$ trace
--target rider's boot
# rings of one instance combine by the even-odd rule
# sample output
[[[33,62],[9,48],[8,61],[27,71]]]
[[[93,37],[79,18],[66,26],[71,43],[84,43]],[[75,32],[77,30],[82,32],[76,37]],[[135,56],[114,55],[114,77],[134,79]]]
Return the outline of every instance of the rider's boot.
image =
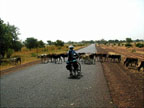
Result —
[[[72,72],[70,70],[70,77],[73,76]]]
[[[81,76],[81,74],[82,73],[78,72],[78,76]]]
[[[75,70],[73,70],[73,73],[75,77],[76,75]]]

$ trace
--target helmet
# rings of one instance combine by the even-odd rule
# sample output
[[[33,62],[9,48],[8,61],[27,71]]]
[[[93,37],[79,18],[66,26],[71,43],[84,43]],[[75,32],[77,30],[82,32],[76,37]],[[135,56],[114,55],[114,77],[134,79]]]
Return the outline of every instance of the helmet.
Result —
[[[71,45],[70,44],[69,49],[73,49],[74,47],[75,46]]]

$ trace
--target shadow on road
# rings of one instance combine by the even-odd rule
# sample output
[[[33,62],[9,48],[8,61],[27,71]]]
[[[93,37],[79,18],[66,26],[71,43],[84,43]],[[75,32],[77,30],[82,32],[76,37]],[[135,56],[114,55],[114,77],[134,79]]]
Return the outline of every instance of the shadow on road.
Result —
[[[69,75],[68,79],[80,79],[84,76],[82,75],[80,76],[74,76],[70,77]]]

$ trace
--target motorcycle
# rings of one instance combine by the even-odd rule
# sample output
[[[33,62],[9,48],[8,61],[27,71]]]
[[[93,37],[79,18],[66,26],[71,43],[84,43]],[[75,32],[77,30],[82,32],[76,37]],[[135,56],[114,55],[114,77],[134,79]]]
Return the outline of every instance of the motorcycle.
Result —
[[[69,69],[70,73],[71,73],[69,78],[78,78],[78,79],[82,77],[81,70],[81,64],[76,60],[74,60],[70,62],[69,61],[65,62],[67,63],[66,69],[67,68],[68,71]]]

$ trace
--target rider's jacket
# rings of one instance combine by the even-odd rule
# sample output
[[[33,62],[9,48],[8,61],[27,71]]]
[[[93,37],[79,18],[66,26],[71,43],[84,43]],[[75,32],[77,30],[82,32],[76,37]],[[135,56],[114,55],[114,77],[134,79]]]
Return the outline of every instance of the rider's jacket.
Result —
[[[72,49],[71,48],[68,52],[68,61],[71,61],[76,60],[77,53]]]

